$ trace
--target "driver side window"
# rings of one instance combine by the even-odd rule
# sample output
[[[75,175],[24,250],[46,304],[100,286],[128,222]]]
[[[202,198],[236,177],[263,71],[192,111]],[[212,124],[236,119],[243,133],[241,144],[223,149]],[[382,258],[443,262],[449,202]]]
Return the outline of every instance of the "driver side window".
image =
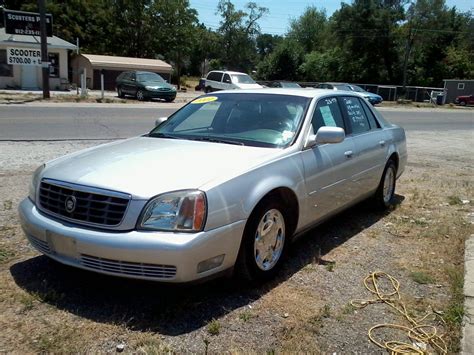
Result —
[[[225,74],[223,78],[223,82],[226,83],[230,83],[228,84],[232,83],[231,80],[230,76],[227,74]]]
[[[313,114],[312,121],[313,131],[315,135],[321,126],[326,126],[339,127],[345,129],[343,117],[337,100],[335,97],[333,97],[320,99],[317,105]]]

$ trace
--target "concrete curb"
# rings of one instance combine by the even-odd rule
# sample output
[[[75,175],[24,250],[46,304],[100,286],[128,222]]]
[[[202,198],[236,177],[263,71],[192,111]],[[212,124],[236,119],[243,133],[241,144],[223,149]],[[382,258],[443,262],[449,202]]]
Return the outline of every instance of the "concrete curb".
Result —
[[[465,298],[464,309],[464,315],[461,348],[461,354],[474,354],[474,233],[466,240],[465,247],[465,263],[464,294]]]

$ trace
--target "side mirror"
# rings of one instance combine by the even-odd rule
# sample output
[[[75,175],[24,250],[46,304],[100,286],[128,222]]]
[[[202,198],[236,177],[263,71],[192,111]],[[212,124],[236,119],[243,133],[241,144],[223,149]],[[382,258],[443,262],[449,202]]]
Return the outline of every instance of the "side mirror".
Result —
[[[318,144],[331,144],[338,143],[342,142],[345,138],[345,130],[339,127],[324,126],[320,127],[316,135],[311,135],[309,136],[305,146],[306,148],[310,148]]]
[[[163,123],[169,118],[167,117],[158,117],[160,118],[156,119],[155,123],[155,127],[157,127],[161,125]]]

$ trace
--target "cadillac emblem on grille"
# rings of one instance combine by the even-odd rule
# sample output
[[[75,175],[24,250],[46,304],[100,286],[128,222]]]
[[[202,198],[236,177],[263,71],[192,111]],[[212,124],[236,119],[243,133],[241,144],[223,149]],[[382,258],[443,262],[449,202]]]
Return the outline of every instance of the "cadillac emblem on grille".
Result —
[[[68,196],[65,200],[65,208],[68,213],[73,213],[76,207],[76,198],[73,196]]]

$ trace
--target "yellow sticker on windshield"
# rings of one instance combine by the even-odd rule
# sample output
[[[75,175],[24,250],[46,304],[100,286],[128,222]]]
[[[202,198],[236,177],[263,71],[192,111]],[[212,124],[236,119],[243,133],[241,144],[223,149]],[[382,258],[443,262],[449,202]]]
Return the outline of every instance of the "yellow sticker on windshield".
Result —
[[[205,97],[199,98],[191,102],[191,104],[201,104],[215,101],[219,98],[215,96],[209,96]]]

